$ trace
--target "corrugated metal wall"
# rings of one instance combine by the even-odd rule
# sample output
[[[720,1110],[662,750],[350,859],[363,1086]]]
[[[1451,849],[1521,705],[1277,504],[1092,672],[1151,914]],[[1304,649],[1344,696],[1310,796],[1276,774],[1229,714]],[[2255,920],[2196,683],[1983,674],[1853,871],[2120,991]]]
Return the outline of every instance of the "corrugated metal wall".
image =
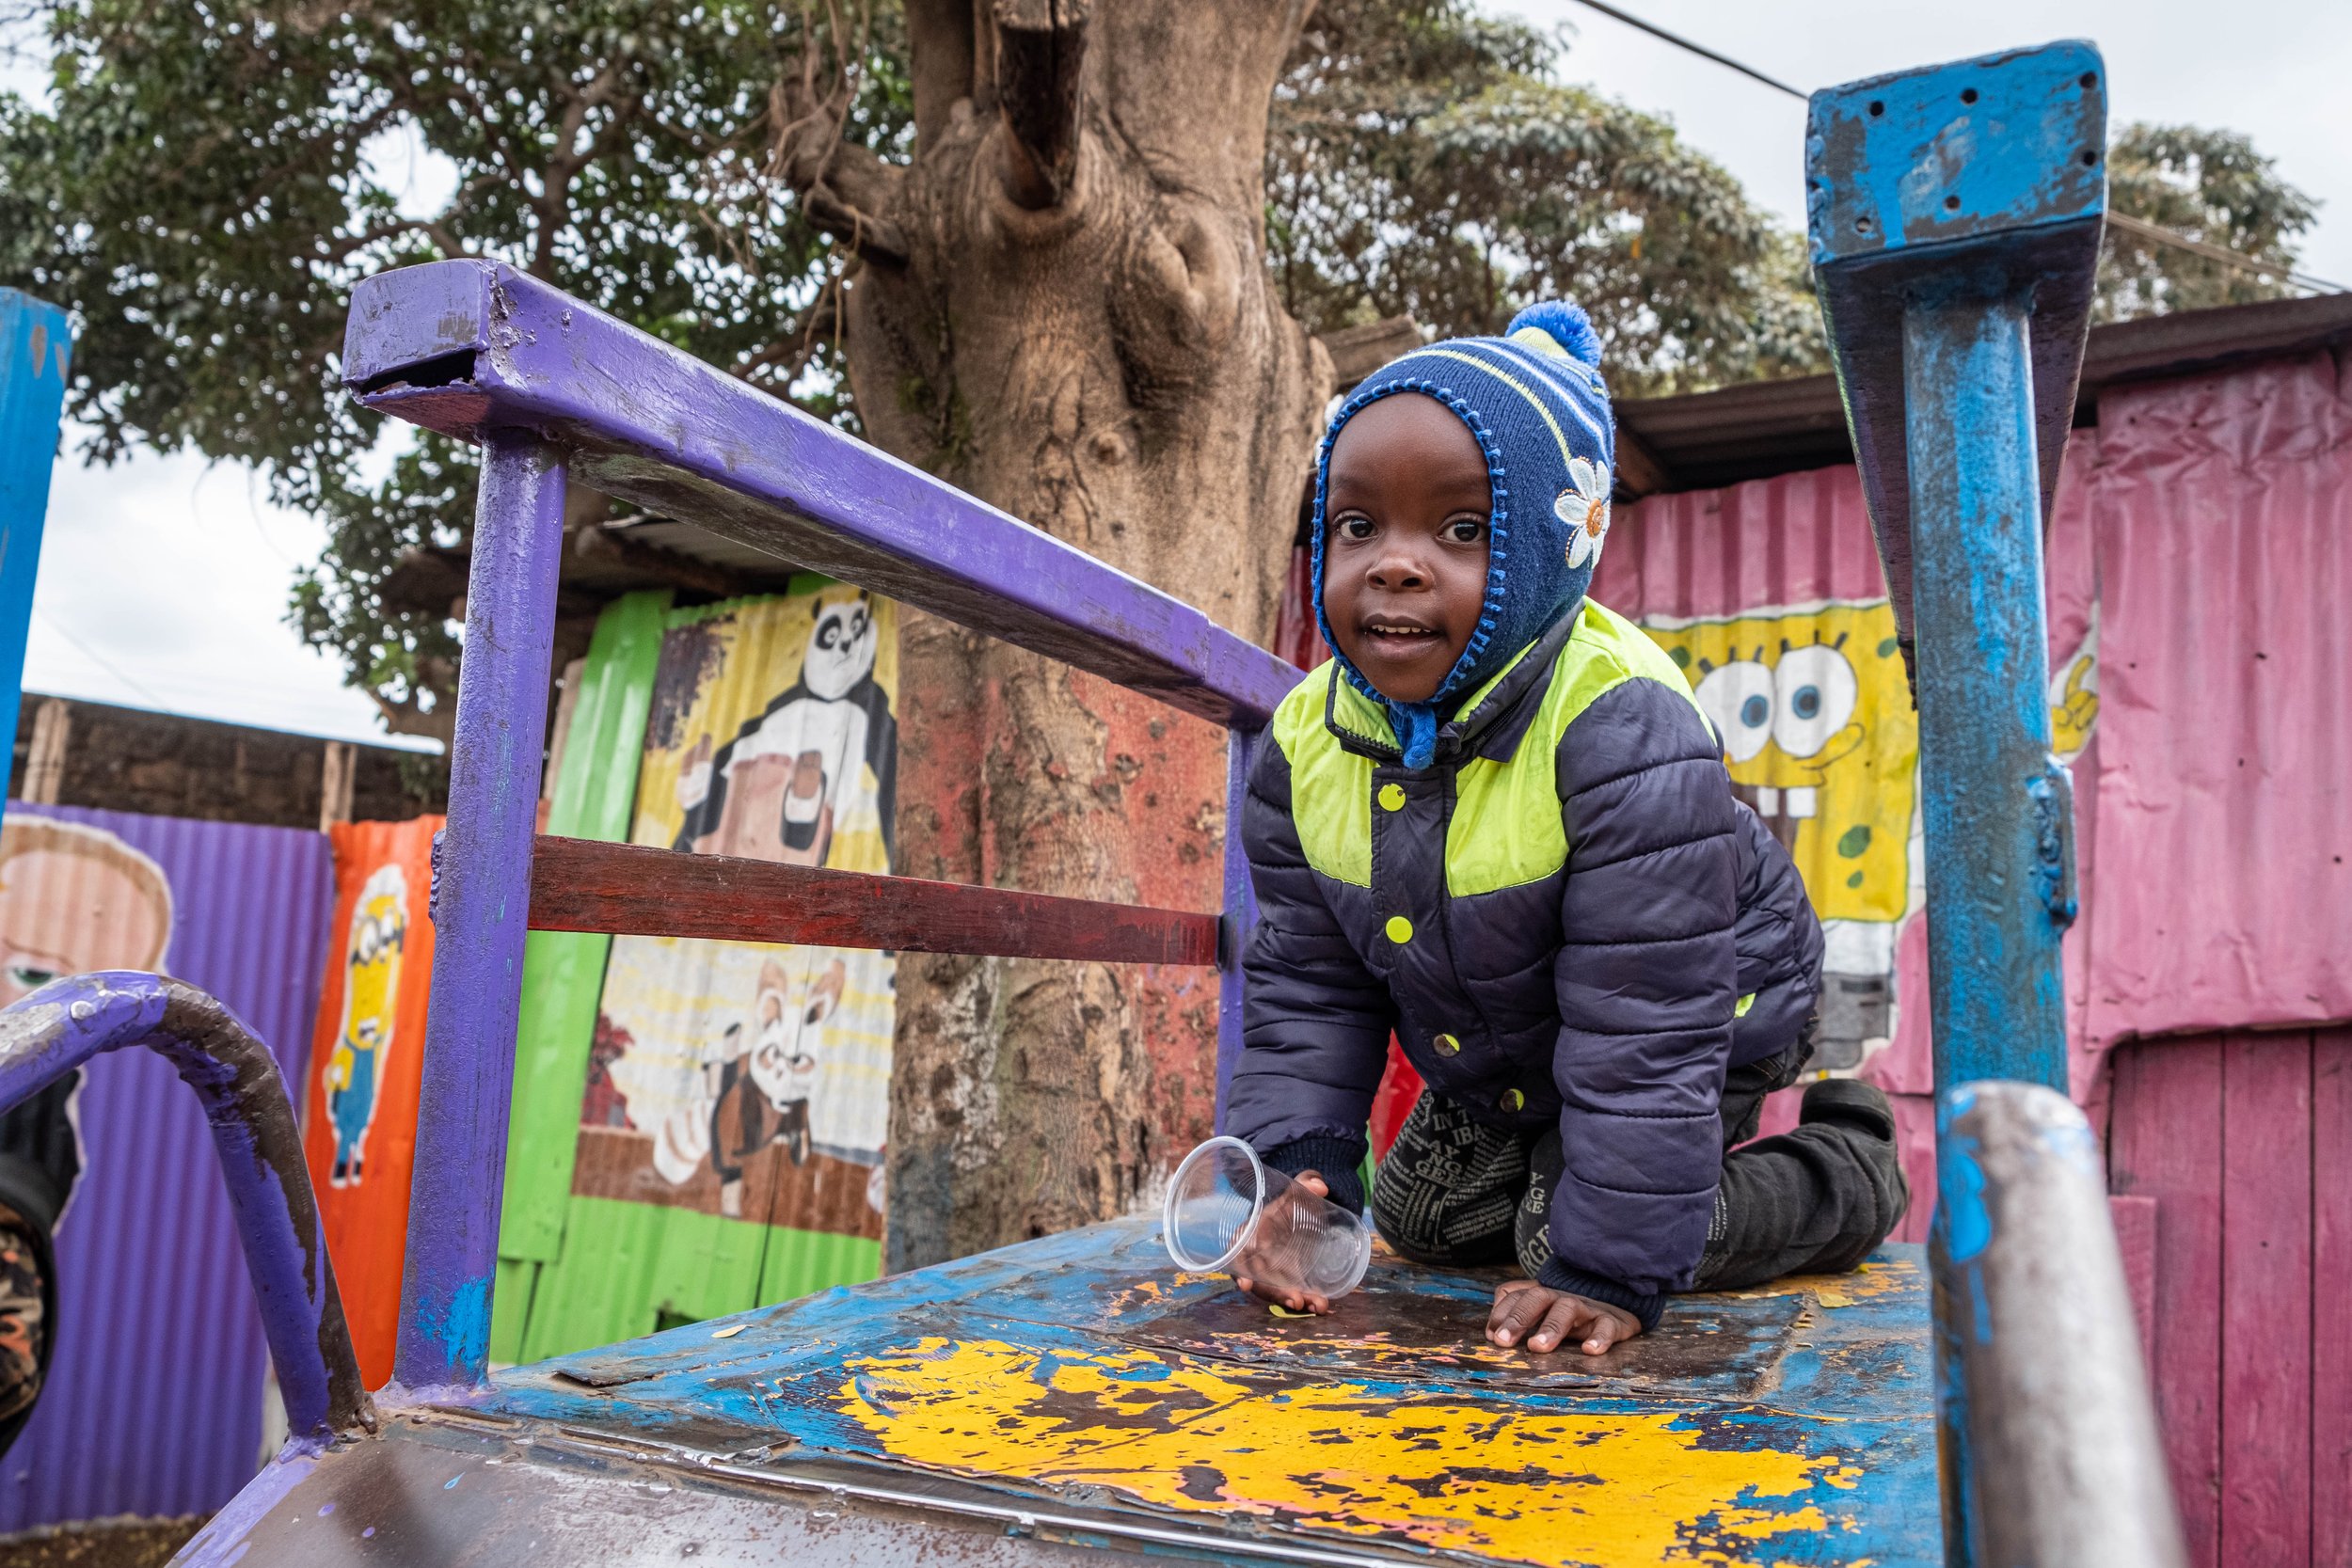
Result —
[[[57,1521],[126,1513],[171,1515],[215,1509],[252,1475],[259,1453],[266,1351],[210,1137],[195,1099],[161,1058],[126,1052],[90,1064],[79,1106],[87,1167],[57,1234],[59,1325],[50,1380],[33,1419],[0,1465],[0,1532]],[[101,829],[154,861],[169,881],[175,910],[165,968],[226,1001],[274,1050],[290,1083],[300,1083],[332,900],[326,839],[315,832],[8,802],[8,816],[43,816]]]

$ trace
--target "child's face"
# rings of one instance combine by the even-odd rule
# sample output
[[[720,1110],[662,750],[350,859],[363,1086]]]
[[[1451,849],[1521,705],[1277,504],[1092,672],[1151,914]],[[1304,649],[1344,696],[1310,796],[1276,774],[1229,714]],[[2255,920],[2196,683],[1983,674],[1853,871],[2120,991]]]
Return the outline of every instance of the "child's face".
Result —
[[[1464,422],[1434,398],[1401,392],[1372,404],[1346,423],[1332,449],[1327,490],[1324,608],[1339,650],[1383,696],[1397,702],[1428,702],[1458,660],[1478,621],[1487,579],[1490,490],[1486,456]]]

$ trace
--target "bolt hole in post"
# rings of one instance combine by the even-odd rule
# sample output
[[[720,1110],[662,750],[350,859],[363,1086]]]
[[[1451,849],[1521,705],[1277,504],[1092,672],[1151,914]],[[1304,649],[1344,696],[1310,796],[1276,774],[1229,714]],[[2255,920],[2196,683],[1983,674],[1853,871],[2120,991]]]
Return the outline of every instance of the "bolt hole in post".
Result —
[[[1972,105],[1979,102],[1979,95],[1977,89],[1973,87],[1963,88],[1960,95],[1961,101],[1963,104]]]
[[[1263,1290],[1333,1302],[1355,1291],[1369,1268],[1372,1231],[1361,1219],[1263,1164],[1248,1143],[1222,1135],[1199,1145],[1175,1171],[1163,1206],[1163,1237],[1172,1261],[1191,1273],[1229,1273],[1248,1277]]]

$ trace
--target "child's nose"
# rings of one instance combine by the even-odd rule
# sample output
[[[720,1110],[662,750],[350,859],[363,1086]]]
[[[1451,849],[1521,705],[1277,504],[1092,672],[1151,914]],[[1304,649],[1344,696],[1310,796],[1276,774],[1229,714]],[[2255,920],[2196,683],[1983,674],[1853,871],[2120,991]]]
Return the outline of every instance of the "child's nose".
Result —
[[[1427,586],[1429,576],[1426,567],[1418,558],[1409,554],[1400,552],[1383,556],[1374,563],[1369,579],[1376,586],[1392,591]]]

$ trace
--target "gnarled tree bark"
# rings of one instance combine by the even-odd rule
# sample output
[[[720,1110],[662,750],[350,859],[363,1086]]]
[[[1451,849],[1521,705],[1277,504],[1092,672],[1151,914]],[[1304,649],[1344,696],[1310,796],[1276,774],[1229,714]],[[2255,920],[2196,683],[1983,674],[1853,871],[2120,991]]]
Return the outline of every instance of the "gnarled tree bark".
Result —
[[[907,0],[917,135],[911,165],[891,166],[834,142],[821,104],[800,104],[779,161],[816,215],[864,257],[846,287],[845,343],[861,417],[875,442],[1262,641],[1269,630],[1330,362],[1274,298],[1264,262],[1263,166],[1270,92],[1312,0]],[[901,958],[889,1156],[889,1268],[916,1265],[1132,1210],[1213,1115],[1215,974],[912,956]],[[1218,904],[1225,740],[1212,726],[961,628],[910,615],[903,636],[898,871],[918,876],[1208,910]]]

